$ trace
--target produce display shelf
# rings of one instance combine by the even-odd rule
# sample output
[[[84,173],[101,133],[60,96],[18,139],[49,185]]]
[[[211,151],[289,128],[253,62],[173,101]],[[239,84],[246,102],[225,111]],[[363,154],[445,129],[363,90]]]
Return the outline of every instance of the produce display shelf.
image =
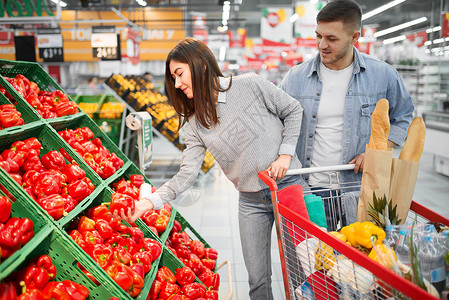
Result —
[[[86,177],[90,179],[95,186],[95,191],[81,202],[70,212],[59,220],[55,220],[46,213],[7,173],[2,170],[1,171],[5,173],[5,179],[8,179],[10,187],[17,191],[22,191],[21,197],[31,205],[36,206],[38,210],[50,220],[61,226],[70,220],[81,211],[83,206],[90,201],[97,191],[97,190],[102,188],[101,178],[94,172],[90,168],[80,157],[75,156],[75,153],[68,145],[48,124],[43,123],[36,126],[21,126],[20,130],[16,131],[8,136],[4,136],[0,141],[0,152],[10,147],[11,144],[16,141],[23,140],[33,137],[37,138],[40,142],[42,147],[40,157],[53,150],[59,151],[62,147],[72,158],[86,173]],[[71,162],[66,162],[66,164]]]

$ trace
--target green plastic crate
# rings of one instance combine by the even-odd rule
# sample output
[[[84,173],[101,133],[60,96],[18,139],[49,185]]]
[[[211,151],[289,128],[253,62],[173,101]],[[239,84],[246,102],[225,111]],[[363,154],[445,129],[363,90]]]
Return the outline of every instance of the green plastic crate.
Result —
[[[124,166],[118,170],[115,174],[103,181],[108,184],[121,176],[131,162],[130,160],[118,147],[100,128],[93,120],[83,113],[82,115],[74,115],[64,120],[56,119],[49,121],[51,125],[57,132],[62,131],[68,129],[74,129],[82,127],[87,127],[91,129],[95,136],[95,138],[100,138],[103,144],[110,152],[115,154],[125,162]],[[75,155],[81,159],[81,157],[77,154]]]
[[[118,145],[120,140],[120,134],[122,123],[122,119],[94,119],[94,121],[101,129],[104,133],[106,135],[113,141],[115,145]]]
[[[15,107],[21,114],[22,119],[24,120],[25,124],[30,124],[34,122],[40,122],[40,117],[38,113],[27,105],[22,102],[19,102]],[[15,131],[18,126],[7,128],[0,130],[0,136],[6,135],[10,133],[11,132]],[[6,96],[0,93],[0,105],[7,104],[12,104]]]
[[[6,189],[5,180],[6,180],[5,173],[1,168],[0,171],[0,180],[1,190],[5,189],[13,196],[7,197],[8,194],[0,191],[0,195],[10,198],[11,202],[11,217],[28,218],[34,223],[34,236],[28,243],[5,260],[0,263],[0,281],[16,270],[18,265],[22,262],[24,257],[30,253],[34,249],[35,245],[40,243],[48,234],[48,225],[51,223],[35,206],[29,205],[29,202],[25,200],[20,190]]]
[[[4,76],[12,78],[16,76],[17,74],[21,74],[38,85],[41,90],[52,92],[52,91],[59,90],[63,91],[62,89],[51,77],[38,63],[30,62],[16,61],[4,60],[0,59],[0,84],[13,96],[16,101],[24,103],[24,105],[28,106],[30,109],[35,111],[29,103],[21,96],[3,77]],[[68,116],[64,116],[56,119],[64,119]],[[69,99],[71,99],[68,94]]]
[[[96,270],[89,265],[90,262],[86,254],[78,250],[76,244],[63,232],[51,225],[47,228],[49,232],[46,237],[40,243],[36,244],[32,251],[23,258],[23,262],[18,266],[17,270],[23,269],[29,262],[35,258],[45,254],[50,256],[57,270],[55,281],[71,280],[89,288],[89,295],[88,299],[109,299],[114,296],[120,299],[127,299],[122,296],[122,290],[117,288],[105,275],[101,273],[97,274]],[[77,265],[78,262],[86,268],[99,281],[100,285],[96,286],[81,270]]]
[[[86,177],[88,177],[96,187],[95,191],[80,203],[66,216],[57,221],[50,217],[36,202],[32,200],[30,196],[22,189],[25,195],[24,197],[29,199],[29,201],[35,203],[40,211],[59,226],[61,226],[68,222],[80,212],[87,203],[93,199],[99,188],[101,189],[102,182],[100,177],[94,172],[91,169],[74,151],[54,130],[52,127],[47,124],[43,123],[36,126],[22,126],[21,131],[17,131],[7,136],[3,137],[0,141],[0,152],[10,147],[13,142],[20,140],[24,140],[35,136],[40,142],[42,146],[41,153],[41,157],[45,154],[52,150],[56,150],[58,151],[62,148],[75,160],[86,173]],[[19,186],[10,176],[6,175],[5,176],[14,182],[12,184],[19,188]]]
[[[200,241],[204,244],[205,248],[213,248],[206,241],[194,228],[180,213],[179,211],[176,211],[175,218],[175,220],[179,221],[181,225],[182,229],[182,231],[184,231],[192,238],[190,239],[195,239]]]
[[[159,256],[153,263],[150,271],[146,274],[144,279],[145,283],[143,288],[141,292],[135,299],[146,299],[148,293],[151,286],[152,278],[154,278],[153,274],[157,269],[160,258]],[[111,196],[113,192],[109,187],[105,187],[89,205],[89,206],[85,208],[86,210],[92,207],[100,206],[103,203],[109,203],[111,200]],[[87,256],[90,261],[89,264],[92,268],[97,269],[97,272],[104,273],[103,276],[107,276],[109,281],[111,281],[113,285],[116,285],[116,288],[120,289],[122,292],[120,299],[133,299],[116,284],[103,269],[96,264],[94,260],[87,255],[77,244],[77,251],[83,252]],[[143,231],[145,237],[153,239],[157,241],[153,236],[149,236],[147,232]],[[67,229],[71,227],[68,223],[63,229]],[[127,226],[131,226],[128,223],[124,222]],[[93,276],[98,280],[99,277]],[[64,232],[64,233],[68,235],[68,232]],[[83,265],[86,269],[87,267]],[[163,244],[160,245],[163,246]]]
[[[125,104],[124,104],[119,100],[112,95],[103,95],[103,100],[99,108],[96,112],[94,116],[94,119],[122,119],[122,115],[125,108]],[[108,108],[104,106],[110,103],[115,104],[120,104],[120,106],[124,109],[120,111],[114,111],[108,110]]]

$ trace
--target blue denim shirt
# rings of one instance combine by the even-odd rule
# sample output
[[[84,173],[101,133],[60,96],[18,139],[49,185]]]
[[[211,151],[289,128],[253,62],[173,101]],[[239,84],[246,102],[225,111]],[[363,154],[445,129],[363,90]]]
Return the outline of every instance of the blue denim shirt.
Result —
[[[358,155],[365,152],[365,148],[369,141],[370,133],[370,117],[378,100],[385,98],[389,101],[390,131],[388,139],[398,145],[402,144],[406,137],[408,128],[413,116],[414,106],[411,98],[406,90],[401,77],[395,69],[386,63],[359,52],[354,46],[354,67],[346,95],[344,116],[343,152],[341,164],[346,164]],[[315,58],[294,67],[286,74],[280,86],[284,90],[299,101],[304,109],[301,131],[296,150],[303,167],[310,167],[319,104],[322,87],[319,68],[320,62],[320,57],[318,53]],[[352,182],[361,179],[361,173],[356,174],[352,171],[343,171],[340,177],[341,182]]]

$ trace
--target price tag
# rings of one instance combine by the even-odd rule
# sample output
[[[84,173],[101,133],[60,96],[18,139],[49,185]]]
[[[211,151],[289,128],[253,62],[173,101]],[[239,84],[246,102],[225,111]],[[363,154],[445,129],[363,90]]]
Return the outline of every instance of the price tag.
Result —
[[[102,59],[117,60],[118,58],[117,51],[117,47],[99,47],[97,48],[93,48],[93,56],[97,58]]]
[[[91,41],[91,45],[93,50],[93,57],[98,58],[102,60],[120,60],[120,35],[115,33],[115,26],[93,26],[92,29]]]
[[[39,51],[39,56],[46,62],[63,62],[63,39],[59,28],[48,28],[46,29],[39,29],[37,39]]]

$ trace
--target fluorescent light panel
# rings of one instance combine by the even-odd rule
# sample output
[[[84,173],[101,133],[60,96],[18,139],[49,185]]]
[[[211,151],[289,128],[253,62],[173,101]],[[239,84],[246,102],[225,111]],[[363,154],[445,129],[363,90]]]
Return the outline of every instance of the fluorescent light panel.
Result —
[[[58,4],[62,7],[66,7],[67,5],[68,4],[63,1],[53,0],[50,0],[56,4]]]
[[[399,36],[392,38],[384,40],[383,39],[383,44],[387,44],[396,43],[394,42],[402,41],[406,39],[406,36],[404,35],[400,35],[402,36]]]
[[[386,10],[395,6],[407,0],[396,0],[389,3],[388,3],[362,15],[362,20],[365,20]]]
[[[435,26],[437,27],[430,28],[425,31],[428,33],[435,32],[441,30],[441,26]]]
[[[411,26],[419,24],[428,20],[427,19],[426,17],[422,17],[415,20],[411,21],[395,26],[389,28],[384,30],[379,31],[375,33],[374,34],[375,37],[379,37],[387,34],[392,33]]]

